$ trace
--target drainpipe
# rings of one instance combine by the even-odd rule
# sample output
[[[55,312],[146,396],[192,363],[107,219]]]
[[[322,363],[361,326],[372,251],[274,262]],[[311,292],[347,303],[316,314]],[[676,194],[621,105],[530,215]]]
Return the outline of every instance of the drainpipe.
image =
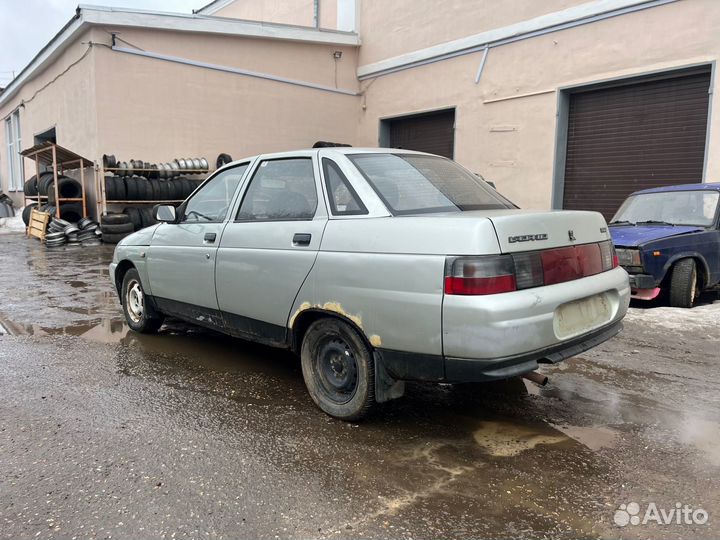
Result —
[[[316,29],[320,27],[320,0],[313,0],[313,25]]]

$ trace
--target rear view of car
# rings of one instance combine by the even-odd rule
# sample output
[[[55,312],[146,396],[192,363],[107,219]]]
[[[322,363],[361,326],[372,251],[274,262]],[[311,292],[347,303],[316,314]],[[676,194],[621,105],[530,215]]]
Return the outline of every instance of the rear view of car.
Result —
[[[227,165],[207,180],[180,208],[159,207],[155,215],[163,224],[130,236],[118,245],[110,273],[121,297],[129,326],[140,332],[155,332],[167,314],[248,340],[293,350],[300,355],[304,377],[311,399],[327,414],[346,420],[358,420],[377,403],[402,397],[405,381],[450,382],[480,382],[529,374],[542,363],[555,363],[593,347],[619,332],[631,295],[626,272],[618,266],[604,218],[598,213],[523,211],[483,181],[451,160],[423,153],[385,149],[325,148],[258,156]]]

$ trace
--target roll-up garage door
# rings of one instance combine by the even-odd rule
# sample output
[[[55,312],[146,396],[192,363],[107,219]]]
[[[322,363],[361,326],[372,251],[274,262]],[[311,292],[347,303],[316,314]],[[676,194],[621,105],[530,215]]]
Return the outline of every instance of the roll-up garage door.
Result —
[[[595,210],[602,213],[609,220],[626,197],[634,191],[651,187],[698,182],[702,181],[709,97],[710,73],[704,70],[696,73],[600,89],[576,92],[570,95],[563,207],[567,209]]]
[[[390,147],[421,151],[440,155],[452,159],[454,146],[454,129],[455,113],[453,109],[438,112],[387,120],[389,131],[389,137]]]

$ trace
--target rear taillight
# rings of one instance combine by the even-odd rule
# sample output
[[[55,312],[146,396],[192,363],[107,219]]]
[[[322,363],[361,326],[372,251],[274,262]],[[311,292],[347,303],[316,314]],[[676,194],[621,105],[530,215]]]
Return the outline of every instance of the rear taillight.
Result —
[[[619,266],[619,261],[614,247],[613,242],[608,240],[599,244],[600,248],[602,264],[603,271],[606,271],[615,268]]]
[[[606,241],[601,243],[587,244],[539,251],[490,256],[449,257],[446,262],[445,281],[444,286],[445,294],[456,295],[482,295],[495,294],[566,282],[597,274],[618,267],[618,262],[612,242]]]
[[[486,295],[512,291],[516,290],[516,286],[512,256],[506,255],[500,256],[476,257],[458,257],[448,258],[446,263],[445,282],[445,293],[455,295]]]
[[[540,286],[544,285],[544,273],[541,252],[525,252],[523,253],[512,254],[512,258],[514,262],[516,282],[518,289],[523,289]]]

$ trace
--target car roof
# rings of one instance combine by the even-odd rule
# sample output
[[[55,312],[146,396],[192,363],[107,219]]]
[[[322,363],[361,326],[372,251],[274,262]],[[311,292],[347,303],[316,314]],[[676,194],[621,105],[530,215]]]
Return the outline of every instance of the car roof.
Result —
[[[329,147],[305,149],[300,149],[289,151],[255,155],[232,161],[220,168],[232,167],[236,165],[254,160],[259,157],[263,159],[279,159],[300,156],[309,156],[324,151],[328,151],[335,152],[346,155],[350,154],[387,153],[395,153],[423,155],[435,155],[422,152],[404,149],[392,148],[352,147]]]
[[[716,191],[720,191],[720,182],[713,183],[700,183],[676,185],[659,187],[642,190],[632,193],[632,195],[654,193],[684,191],[694,191],[699,190]]]

